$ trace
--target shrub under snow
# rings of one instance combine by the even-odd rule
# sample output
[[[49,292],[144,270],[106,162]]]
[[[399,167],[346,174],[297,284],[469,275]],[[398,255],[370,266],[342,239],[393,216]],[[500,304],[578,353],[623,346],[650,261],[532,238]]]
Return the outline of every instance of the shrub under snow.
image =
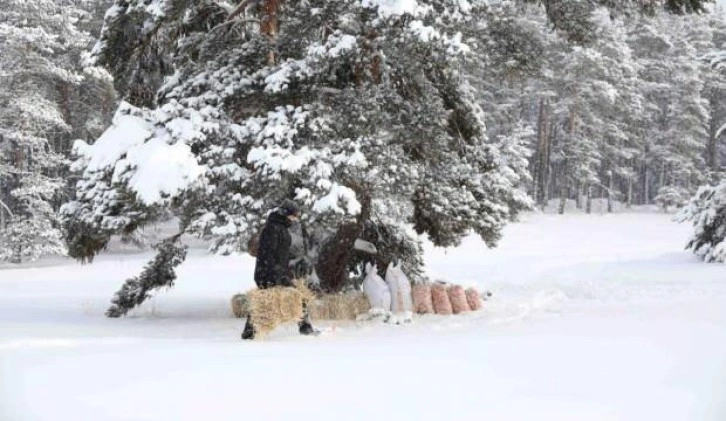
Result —
[[[694,226],[694,232],[689,240],[687,247],[707,262],[726,262],[726,180],[723,180],[717,187],[705,186],[700,188],[696,194],[680,212],[678,216],[680,221],[691,221]]]

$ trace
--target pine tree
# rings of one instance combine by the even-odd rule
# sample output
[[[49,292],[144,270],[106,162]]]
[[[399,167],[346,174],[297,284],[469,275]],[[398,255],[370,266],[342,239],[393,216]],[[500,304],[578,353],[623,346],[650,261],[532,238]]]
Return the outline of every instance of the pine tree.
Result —
[[[331,1],[241,3],[236,11],[226,11],[216,4],[146,3],[119,0],[109,15],[95,57],[115,74],[118,88],[128,101],[119,108],[111,128],[93,145],[79,144],[77,168],[82,171],[77,200],[64,208],[70,225],[93,228],[78,238],[96,238],[99,246],[111,233],[130,232],[170,211],[181,218],[181,230],[214,240],[213,250],[226,254],[242,248],[264,220],[265,213],[286,197],[302,202],[308,244],[307,258],[327,290],[337,290],[347,285],[348,265],[353,259],[353,243],[372,225],[397,235],[380,235],[406,247],[377,243],[379,249],[392,251],[391,260],[402,260],[412,273],[420,273],[420,247],[404,234],[403,225],[410,222],[418,233],[427,235],[436,245],[453,246],[472,229],[492,247],[498,241],[504,223],[528,204],[515,189],[522,172],[520,162],[510,155],[519,153],[520,147],[487,138],[483,113],[463,72],[483,9],[466,2],[439,0],[413,2]],[[165,85],[159,86],[163,75],[173,69],[173,75]],[[84,253],[95,253],[94,246],[73,248]]]
[[[679,212],[678,217],[681,222],[690,221],[694,227],[694,232],[688,242],[687,247],[707,262],[726,262],[726,181],[715,187],[707,186],[701,187],[685,207]]]

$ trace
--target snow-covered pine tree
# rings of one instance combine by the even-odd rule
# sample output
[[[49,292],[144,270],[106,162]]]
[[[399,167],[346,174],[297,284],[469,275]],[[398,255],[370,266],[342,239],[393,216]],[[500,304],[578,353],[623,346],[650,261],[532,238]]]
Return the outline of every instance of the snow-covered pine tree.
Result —
[[[309,259],[326,290],[338,290],[347,283],[348,265],[352,258],[353,243],[370,225],[395,234],[403,248],[378,244],[379,249],[402,253],[388,258],[402,260],[409,273],[420,271],[420,247],[402,231],[407,222],[440,246],[454,246],[471,229],[493,247],[506,221],[525,205],[516,191],[516,159],[502,154],[497,142],[487,139],[482,112],[460,68],[478,31],[482,7],[466,1],[439,0],[403,1],[363,0],[241,2],[234,10],[224,9],[219,3],[168,1],[147,2],[119,0],[109,12],[96,55],[98,62],[110,68],[127,100],[118,110],[111,128],[93,145],[78,143],[76,168],[82,172],[77,200],[65,208],[68,221],[99,246],[110,234],[132,231],[169,210],[180,217],[180,230],[214,240],[214,250],[226,254],[242,248],[263,221],[266,213],[284,198],[295,198],[303,204]],[[84,258],[97,251],[95,245],[76,247]],[[165,72],[174,72],[164,86],[157,86]]]
[[[680,222],[689,221],[694,225],[694,231],[687,244],[687,248],[707,262],[726,262],[726,182],[722,181],[718,186],[702,186],[687,205],[682,208],[678,215]]]
[[[0,119],[0,258],[16,262],[36,258],[44,254],[62,253],[64,249],[60,228],[55,212],[62,198],[64,168],[66,164],[63,154],[69,149],[68,141],[75,131],[71,119],[73,97],[69,92],[83,83],[90,84],[105,73],[91,69],[84,75],[79,65],[81,52],[90,44],[90,36],[77,26],[89,17],[82,7],[88,5],[83,2],[69,2],[0,0]]]

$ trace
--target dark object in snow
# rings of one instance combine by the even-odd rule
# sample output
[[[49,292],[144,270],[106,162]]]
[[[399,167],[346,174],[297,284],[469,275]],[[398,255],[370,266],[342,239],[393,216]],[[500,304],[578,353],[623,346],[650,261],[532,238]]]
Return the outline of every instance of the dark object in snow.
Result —
[[[150,297],[150,291],[162,287],[172,287],[176,277],[175,268],[184,261],[188,247],[177,242],[181,235],[177,234],[156,245],[157,253],[153,260],[148,263],[140,275],[126,280],[121,289],[117,292],[112,300],[112,305],[106,312],[107,317],[117,318],[126,315],[130,310],[139,305]]]

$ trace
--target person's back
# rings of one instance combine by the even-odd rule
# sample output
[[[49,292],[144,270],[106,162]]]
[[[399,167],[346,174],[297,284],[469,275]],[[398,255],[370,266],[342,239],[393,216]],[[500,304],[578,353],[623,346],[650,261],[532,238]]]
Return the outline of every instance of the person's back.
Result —
[[[288,273],[289,254],[291,238],[288,228],[293,224],[288,216],[283,214],[281,210],[276,210],[269,215],[267,222],[260,235],[254,277],[257,286],[262,289],[274,286],[290,286],[291,284]]]

